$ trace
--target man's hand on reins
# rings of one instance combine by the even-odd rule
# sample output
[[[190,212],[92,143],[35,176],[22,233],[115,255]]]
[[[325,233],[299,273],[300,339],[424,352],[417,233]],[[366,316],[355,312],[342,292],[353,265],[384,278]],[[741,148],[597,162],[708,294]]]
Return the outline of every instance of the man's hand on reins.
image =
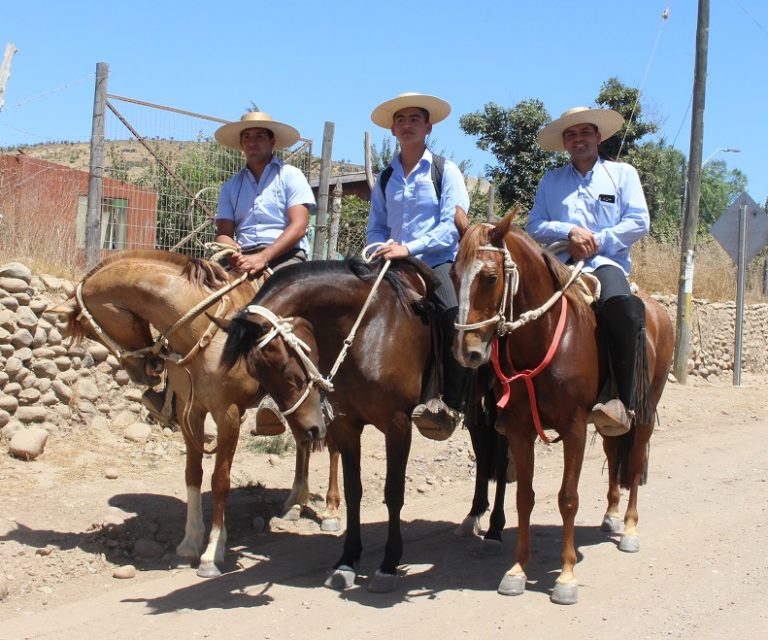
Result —
[[[247,272],[252,277],[258,276],[263,272],[267,265],[267,260],[263,257],[262,253],[255,253],[253,254],[233,254],[230,259],[232,265],[238,272]]]
[[[598,245],[595,237],[593,233],[587,229],[575,225],[570,231],[568,235],[570,246],[568,250],[571,256],[576,260],[584,260],[589,258],[596,254],[598,249]]]
[[[390,260],[401,259],[409,256],[410,252],[407,246],[399,244],[392,242],[394,243],[385,244],[377,249],[373,256],[374,258],[379,257]]]

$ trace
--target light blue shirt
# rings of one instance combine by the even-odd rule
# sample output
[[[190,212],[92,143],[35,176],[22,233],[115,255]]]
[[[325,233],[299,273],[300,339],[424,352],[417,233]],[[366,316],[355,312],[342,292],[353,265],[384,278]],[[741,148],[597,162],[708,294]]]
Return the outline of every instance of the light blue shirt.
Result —
[[[390,239],[407,246],[411,255],[422,260],[431,267],[454,260],[457,252],[459,238],[454,219],[456,205],[460,206],[466,213],[469,209],[469,197],[461,172],[455,164],[446,159],[441,183],[441,197],[439,203],[431,176],[432,153],[427,149],[410,175],[406,176],[399,155],[392,160],[393,171],[386,185],[386,200],[379,183],[380,175],[372,191],[370,213],[367,229],[367,243],[384,242]]]
[[[525,230],[537,241],[545,245],[567,238],[570,231],[576,225],[592,231],[595,236],[598,246],[597,254],[585,262],[584,271],[591,271],[602,265],[610,264],[620,267],[628,276],[630,269],[630,249],[631,245],[648,233],[650,222],[648,208],[637,171],[629,164],[598,159],[592,170],[583,176],[576,170],[572,163],[546,173],[540,182]],[[567,259],[567,254],[561,254],[561,259]]]
[[[315,198],[304,174],[297,168],[287,164],[273,156],[258,181],[247,166],[222,185],[218,203],[216,220],[234,220],[235,230],[235,239],[240,246],[245,249],[261,244],[272,244],[282,233],[288,225],[287,211],[290,207],[303,204],[309,207],[315,204]],[[296,246],[308,252],[310,246],[305,236]]]

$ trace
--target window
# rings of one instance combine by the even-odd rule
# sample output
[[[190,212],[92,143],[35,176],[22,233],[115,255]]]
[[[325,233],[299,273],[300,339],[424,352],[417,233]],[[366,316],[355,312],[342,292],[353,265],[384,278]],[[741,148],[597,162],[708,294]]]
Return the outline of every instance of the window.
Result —
[[[123,198],[104,198],[102,202],[101,227],[101,234],[102,248],[109,249],[124,249],[126,245],[127,213],[128,205],[128,200]]]

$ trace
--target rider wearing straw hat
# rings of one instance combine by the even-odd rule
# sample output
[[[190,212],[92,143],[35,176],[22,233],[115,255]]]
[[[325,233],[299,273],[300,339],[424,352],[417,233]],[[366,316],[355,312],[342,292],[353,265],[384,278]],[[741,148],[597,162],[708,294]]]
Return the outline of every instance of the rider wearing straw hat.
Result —
[[[273,150],[292,146],[301,137],[296,129],[286,124],[273,120],[269,114],[257,111],[244,114],[240,120],[220,127],[215,133],[215,139],[222,145],[242,152],[247,164],[221,187],[216,218],[216,241],[239,248],[240,252],[231,257],[232,266],[237,270],[246,271],[258,277],[267,266],[273,269],[281,265],[306,260],[309,247],[306,235],[309,222],[309,207],[315,204],[314,196],[304,174],[298,169],[273,156]]]
[[[229,260],[235,269],[259,276],[267,267],[274,270],[293,263],[306,261],[309,247],[306,235],[309,222],[309,207],[316,203],[305,175],[297,168],[285,163],[273,154],[274,149],[288,148],[299,140],[299,132],[292,126],[273,120],[269,114],[256,111],[244,114],[239,121],[224,125],[215,132],[215,139],[223,146],[242,151],[247,164],[221,187],[216,218],[216,241],[239,248],[239,252],[232,255]],[[256,425],[250,433],[261,435],[273,435],[285,431],[286,422],[272,398],[264,396],[260,401],[256,411]]]
[[[609,401],[595,405],[589,418],[601,434],[609,436],[621,435],[630,429],[633,413],[642,394],[642,386],[645,375],[645,315],[643,302],[631,293],[628,281],[631,245],[648,233],[650,222],[648,209],[637,171],[629,164],[610,161],[599,156],[598,144],[618,132],[624,122],[620,114],[612,110],[577,107],[566,112],[543,128],[538,137],[539,145],[546,151],[566,151],[572,160],[569,164],[546,173],[540,182],[526,228],[529,234],[540,243],[548,244],[567,238],[570,242],[568,257],[573,260],[584,260],[584,271],[593,274],[601,283],[601,294],[595,306],[601,336],[607,349],[615,386]]]
[[[458,303],[449,272],[457,252],[459,235],[455,223],[456,217],[464,216],[469,207],[469,198],[461,172],[454,163],[445,160],[438,198],[433,175],[433,156],[425,144],[434,124],[445,119],[450,114],[450,104],[438,97],[415,93],[405,93],[383,103],[373,110],[371,117],[375,124],[391,131],[398,141],[400,152],[378,179],[372,191],[370,214],[367,230],[367,243],[394,241],[379,248],[374,255],[388,259],[401,259],[411,255],[420,259],[434,270],[441,284],[435,292],[434,300],[443,337],[443,381],[442,398],[435,398],[414,408],[412,419],[423,435],[435,439],[443,439],[449,436],[460,421],[466,372],[452,355],[451,346]],[[387,171],[389,176],[383,189],[382,177]]]

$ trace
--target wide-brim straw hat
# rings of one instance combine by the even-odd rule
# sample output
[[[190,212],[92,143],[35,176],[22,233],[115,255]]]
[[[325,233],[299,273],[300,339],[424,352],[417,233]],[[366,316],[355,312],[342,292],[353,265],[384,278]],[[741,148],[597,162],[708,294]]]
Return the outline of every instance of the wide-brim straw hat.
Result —
[[[239,121],[228,123],[216,130],[215,138],[218,143],[229,148],[240,150],[240,134],[247,128],[263,128],[272,131],[275,141],[275,148],[279,149],[289,147],[296,143],[300,137],[298,130],[291,126],[274,120],[268,113],[256,111],[244,114]]]
[[[376,125],[388,129],[392,128],[394,116],[396,112],[406,108],[413,107],[424,109],[429,112],[429,122],[434,124],[447,118],[451,111],[449,103],[438,97],[424,94],[408,92],[400,95],[377,106],[371,114],[371,119]]]
[[[549,151],[564,151],[563,140],[563,132],[570,127],[581,124],[592,124],[597,127],[602,141],[617,133],[624,123],[623,117],[616,111],[609,109],[592,109],[585,107],[575,107],[565,112],[557,119],[546,125],[538,134],[538,142],[542,149]]]

